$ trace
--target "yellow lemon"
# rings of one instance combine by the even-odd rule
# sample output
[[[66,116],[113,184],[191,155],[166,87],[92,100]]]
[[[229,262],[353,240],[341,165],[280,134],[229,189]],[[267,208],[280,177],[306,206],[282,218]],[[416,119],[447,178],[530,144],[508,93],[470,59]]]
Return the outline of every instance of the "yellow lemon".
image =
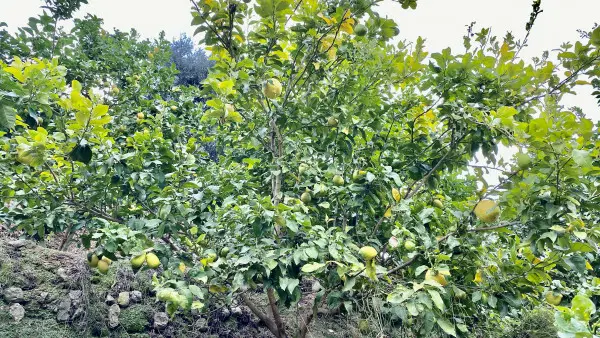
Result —
[[[131,265],[133,269],[139,269],[144,263],[146,259],[146,255],[144,252],[143,254],[133,257],[130,261]]]
[[[282,86],[279,80],[275,79],[275,78],[268,79],[264,87],[264,95],[270,99],[275,99],[281,95],[282,91]]]
[[[447,286],[447,282],[444,276],[440,273],[431,269],[430,269],[426,272],[425,279],[427,281],[434,281],[443,286]]]
[[[161,264],[159,259],[158,258],[154,253],[150,252],[151,253],[146,254],[146,263],[147,263],[149,268],[154,269],[158,268],[160,265]]]
[[[479,202],[475,208],[474,212],[477,218],[486,223],[491,223],[497,221],[500,214],[500,209],[497,204],[493,201],[488,199],[484,199]]]
[[[376,257],[377,253],[377,250],[374,248],[370,246],[365,246],[361,248],[360,247],[359,254],[367,261],[369,261]]]
[[[109,268],[109,263],[104,260],[99,260],[97,264],[97,267],[100,273],[105,274],[108,272]]]

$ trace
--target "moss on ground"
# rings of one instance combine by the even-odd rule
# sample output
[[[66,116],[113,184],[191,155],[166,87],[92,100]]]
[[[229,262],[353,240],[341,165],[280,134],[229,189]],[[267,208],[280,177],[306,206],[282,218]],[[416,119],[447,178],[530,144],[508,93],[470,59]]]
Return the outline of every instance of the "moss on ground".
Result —
[[[130,333],[139,333],[144,331],[149,325],[150,320],[153,312],[153,308],[151,306],[142,304],[135,304],[121,311],[119,318],[120,323],[123,328],[126,331]]]
[[[12,322],[12,318],[9,320],[4,320],[0,316],[0,337],[5,338],[21,338],[25,337],[46,338],[78,338],[83,336],[67,325],[59,324],[53,319],[49,319],[41,320],[37,318],[34,319],[28,318],[23,319],[20,323],[16,324]]]

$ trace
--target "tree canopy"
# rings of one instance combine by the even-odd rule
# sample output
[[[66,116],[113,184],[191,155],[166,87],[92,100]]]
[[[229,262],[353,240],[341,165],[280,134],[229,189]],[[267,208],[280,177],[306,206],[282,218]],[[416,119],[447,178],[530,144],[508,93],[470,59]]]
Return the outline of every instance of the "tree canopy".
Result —
[[[208,64],[185,38],[171,45],[162,36],[154,41],[141,41],[135,32],[106,32],[95,16],[76,21],[72,32],[47,33],[57,23],[44,14],[14,35],[3,32],[0,53],[0,166],[4,219],[14,228],[41,238],[52,232],[82,233],[82,243],[96,254],[115,260],[155,253],[163,269],[154,278],[157,295],[171,314],[242,299],[276,337],[306,336],[309,324],[323,308],[344,312],[357,310],[365,298],[393,321],[409,327],[419,336],[437,335],[466,336],[480,322],[495,315],[516,316],[541,303],[556,308],[556,324],[566,337],[591,337],[595,329],[599,259],[598,126],[578,109],[561,105],[563,96],[600,81],[600,28],[529,61],[518,56],[525,43],[508,34],[499,39],[486,28],[464,35],[464,51],[427,51],[425,40],[395,42],[399,25],[377,13],[377,1],[205,0],[192,3],[192,24],[214,63],[198,88],[198,70]],[[311,293],[311,307],[299,310],[299,323],[283,323],[278,309],[295,306]],[[266,314],[246,295],[252,290],[264,290],[271,309]],[[515,150],[510,162],[497,157],[499,145]],[[499,184],[490,187],[485,181],[489,170],[499,174]],[[530,31],[540,10],[538,0],[525,30]],[[188,59],[176,81],[178,56]],[[487,165],[473,165],[475,154],[485,157]],[[414,8],[417,1],[400,1],[397,7]],[[214,144],[217,160],[207,152],[205,144]],[[301,286],[307,281],[316,286],[310,292]]]

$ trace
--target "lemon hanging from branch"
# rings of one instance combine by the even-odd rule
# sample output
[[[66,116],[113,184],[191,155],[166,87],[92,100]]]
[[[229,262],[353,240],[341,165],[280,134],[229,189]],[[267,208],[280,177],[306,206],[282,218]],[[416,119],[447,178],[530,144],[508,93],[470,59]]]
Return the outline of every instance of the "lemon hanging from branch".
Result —
[[[366,265],[365,270],[366,274],[370,279],[375,280],[377,279],[376,275],[375,264],[375,258],[377,255],[377,250],[374,248],[370,246],[363,246],[359,251],[359,253],[366,262]]]
[[[499,217],[500,213],[500,209],[498,205],[493,201],[488,199],[484,199],[479,202],[473,211],[478,219],[486,223],[491,223],[496,221]]]
[[[277,79],[276,78],[272,78],[268,80],[267,81],[263,90],[266,97],[270,99],[275,99],[279,97],[281,95],[282,91],[282,86],[281,82]]]

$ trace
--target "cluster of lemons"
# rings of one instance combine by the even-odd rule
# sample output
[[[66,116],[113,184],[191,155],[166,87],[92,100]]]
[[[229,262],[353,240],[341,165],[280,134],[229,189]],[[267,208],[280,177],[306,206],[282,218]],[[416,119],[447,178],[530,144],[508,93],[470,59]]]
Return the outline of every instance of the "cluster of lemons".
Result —
[[[141,254],[134,257],[130,260],[131,265],[134,271],[138,270],[146,263],[150,269],[155,269],[159,267],[161,263],[158,257],[154,253],[150,252],[145,252]],[[97,268],[100,273],[105,274],[108,272],[110,264],[113,262],[107,256],[100,256],[100,258],[97,254],[89,252],[87,256],[88,265],[93,268]]]

